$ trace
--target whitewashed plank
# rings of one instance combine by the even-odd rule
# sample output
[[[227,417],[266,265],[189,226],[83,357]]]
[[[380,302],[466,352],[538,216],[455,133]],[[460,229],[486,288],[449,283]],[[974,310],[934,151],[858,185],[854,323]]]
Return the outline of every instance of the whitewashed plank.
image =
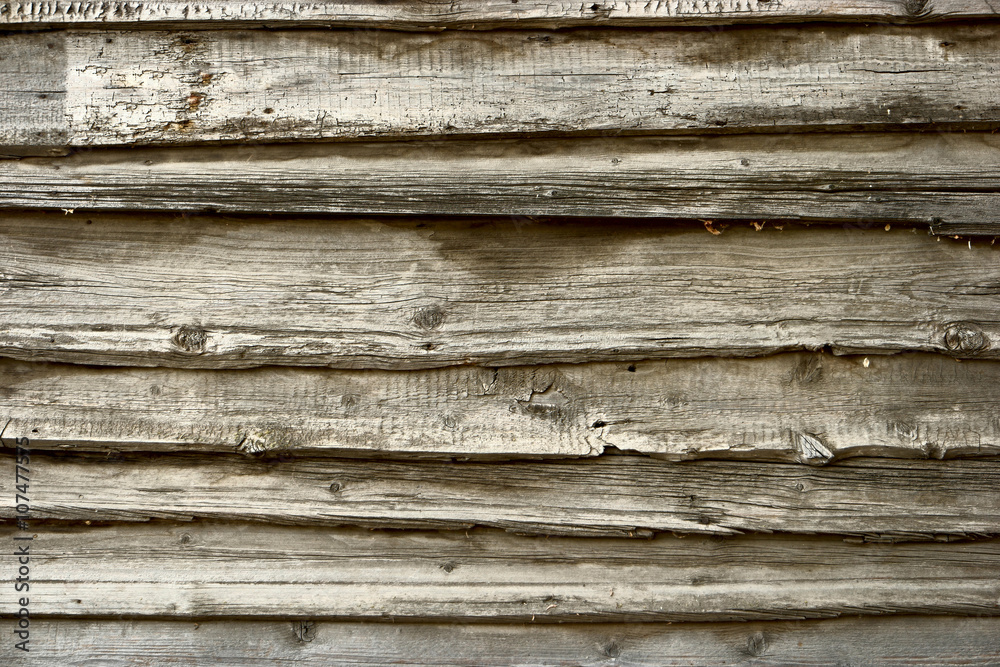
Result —
[[[391,528],[467,528],[475,525],[497,527],[523,534],[558,534],[588,536],[646,536],[662,531],[724,535],[750,531],[837,534],[873,539],[913,540],[974,535],[1000,535],[1000,460],[927,462],[874,459],[819,468],[740,462],[667,463],[629,455],[569,462],[453,463],[323,459],[268,461],[212,457],[130,456],[73,458],[44,456],[36,452],[31,460],[32,516],[36,519],[110,521],[182,520],[203,519],[268,522],[292,525],[355,525]],[[0,480],[0,491],[14,497],[14,472]],[[0,518],[15,518],[13,506],[0,508]]]
[[[0,655],[19,664],[38,664],[42,660],[67,667],[92,667],[95,663],[127,667],[144,667],[179,664],[195,667],[279,665],[378,667],[385,665],[435,665],[439,667],[526,667],[575,665],[593,667],[615,664],[652,667],[701,666],[812,667],[832,664],[898,667],[932,664],[943,667],[991,667],[1000,662],[1000,619],[993,617],[915,616],[889,616],[798,621],[668,624],[488,624],[315,622],[310,620],[255,621],[190,621],[170,620],[114,621],[42,618],[31,622],[31,659],[11,654],[9,643],[0,647]]]
[[[649,540],[516,536],[484,529],[462,532],[392,532],[245,524],[194,523],[190,524],[113,524],[109,526],[71,527],[39,524],[31,530],[31,613],[40,616],[274,617],[361,619],[477,619],[499,621],[767,620],[819,618],[858,614],[927,613],[994,615],[1000,612],[1000,540],[942,543],[857,544],[831,538],[789,537],[656,537]],[[8,541],[13,529],[4,525],[0,535]]]
[[[716,355],[754,356],[789,350],[830,348],[839,353],[889,353],[905,350],[941,351],[960,357],[1000,357],[1000,267],[989,244],[943,242],[915,230],[771,229],[733,228],[720,235],[649,221],[608,226],[604,221],[534,222],[527,220],[372,220],[177,218],[148,215],[87,216],[7,214],[0,217],[2,281],[0,355],[24,359],[120,365],[237,368],[274,364],[396,369],[471,364],[495,366]]]
[[[360,144],[311,144],[214,148],[95,150],[61,158],[0,160],[0,206],[11,208],[154,210],[201,212],[328,214],[386,214],[652,217],[743,220],[790,219],[821,222],[844,221],[854,225],[913,223],[947,234],[952,228],[997,236],[995,213],[1000,204],[1000,136],[987,133],[869,134],[770,135],[510,141],[387,142]]]
[[[0,69],[1,110],[10,121],[0,126],[0,144],[23,148],[24,116],[40,136],[28,144],[46,147],[249,141],[262,142],[421,136],[625,132],[785,131],[922,126],[992,129],[1000,126],[1000,88],[992,84],[1000,72],[1000,24],[970,25],[766,28],[716,31],[686,30],[503,31],[416,33],[355,30],[323,31],[67,31],[5,35],[1,49],[17,62],[41,52],[42,78],[58,80],[63,114],[50,113],[51,123],[44,127],[32,101],[35,82]],[[54,98],[37,100],[47,110]]]
[[[995,18],[998,10],[986,0],[949,0],[898,2],[890,0],[726,0],[709,4],[695,0],[672,0],[665,2],[635,2],[627,0],[606,0],[596,3],[543,0],[504,0],[340,1],[320,0],[308,3],[225,0],[158,0],[154,2],[49,0],[38,2],[0,2],[0,25],[21,26],[113,26],[137,28],[166,25],[180,28],[203,27],[240,27],[337,26],[407,30],[478,29],[543,27],[700,25],[813,21],[863,21],[900,22]]]

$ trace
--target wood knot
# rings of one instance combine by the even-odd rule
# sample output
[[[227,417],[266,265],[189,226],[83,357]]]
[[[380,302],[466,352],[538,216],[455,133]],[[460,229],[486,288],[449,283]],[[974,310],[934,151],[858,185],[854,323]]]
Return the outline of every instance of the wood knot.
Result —
[[[316,636],[316,623],[310,620],[301,620],[292,622],[293,633],[300,642],[310,642],[314,640]]]
[[[792,381],[797,383],[806,384],[816,382],[822,378],[823,372],[823,361],[821,355],[817,354],[811,354],[799,362],[792,373]]]
[[[605,656],[613,659],[617,658],[621,655],[622,647],[620,642],[616,639],[612,638],[605,642],[601,647],[601,651]]]
[[[747,638],[746,653],[755,657],[762,655],[767,651],[767,642],[763,632],[756,632]]]
[[[900,4],[906,19],[911,20],[918,20],[925,19],[932,14],[933,8],[930,0],[901,0]]]
[[[957,323],[949,326],[944,334],[944,343],[949,351],[965,355],[975,354],[989,347],[989,341],[985,334],[977,325],[969,323]]]
[[[187,352],[194,353],[199,353],[204,352],[208,339],[208,335],[206,331],[198,327],[184,325],[179,328],[172,338],[173,343],[179,348]]]
[[[437,305],[433,305],[419,310],[415,313],[412,319],[413,323],[418,327],[422,329],[429,330],[437,329],[443,324],[445,317],[445,312],[443,308]]]

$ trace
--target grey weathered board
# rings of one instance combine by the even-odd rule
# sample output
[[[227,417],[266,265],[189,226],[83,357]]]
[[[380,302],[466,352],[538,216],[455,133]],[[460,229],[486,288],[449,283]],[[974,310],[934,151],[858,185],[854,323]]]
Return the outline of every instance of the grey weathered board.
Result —
[[[78,30],[4,35],[0,63],[0,145],[22,150],[32,148],[230,141],[283,141],[420,136],[622,132],[793,131],[820,128],[879,128],[932,124],[936,127],[996,128],[1000,120],[1000,24],[984,23],[976,25],[756,28],[733,30],[669,30],[505,31],[418,33],[355,30],[225,31],[195,32]]]
[[[780,219],[931,225],[936,233],[965,232],[999,235],[994,213],[1000,209],[1000,136],[987,133],[763,135],[555,140],[404,142],[166,149],[106,149],[81,152],[68,157],[0,160],[0,207],[84,210],[154,210],[199,212],[326,214],[386,214],[651,217],[751,220]]]
[[[566,462],[456,463],[320,459],[269,461],[197,456],[53,457],[34,453],[31,462],[34,519],[124,521],[212,519],[302,525],[356,525],[387,528],[458,529],[479,525],[497,527],[518,533],[623,536],[644,536],[663,531],[725,535],[748,531],[841,534],[873,539],[924,539],[1000,533],[1000,460],[929,462],[871,459],[821,468],[742,462],[666,463],[632,455]],[[0,479],[0,491],[13,498],[13,472]],[[14,517],[14,507],[0,507],[0,518]]]
[[[386,531],[201,522],[180,524],[36,525],[32,530],[31,612],[37,616],[132,617],[243,617],[388,619],[392,618],[572,621],[778,620],[892,613],[1000,614],[1000,540],[942,543],[863,544],[810,536],[675,537],[664,535],[645,540],[586,537],[523,537],[486,529],[451,532]],[[15,528],[4,525],[0,534],[8,543]]]
[[[1000,663],[1000,617],[967,618],[948,616],[883,616],[800,621],[659,624],[550,623],[504,624],[314,622],[307,619],[272,620],[158,620],[118,621],[63,619],[40,619],[32,621],[32,637],[37,641],[28,660],[9,654],[9,644],[0,646],[0,656],[18,665],[52,664],[67,667],[177,665],[196,667],[281,665],[379,667],[386,665],[454,667],[528,667],[603,666],[804,667],[838,665],[897,667],[932,665],[943,667],[994,667]]]
[[[306,3],[273,0],[269,2],[232,0],[158,0],[153,2],[48,0],[41,2],[0,2],[0,27],[77,25],[142,27],[165,24],[176,27],[277,27],[318,25],[405,30],[480,29],[541,27],[656,26],[829,21],[923,22],[963,19],[988,19],[997,17],[998,9],[988,0],[808,0],[725,0],[710,3],[699,0],[675,0],[651,2],[607,0],[597,3],[542,0],[376,0],[352,1],[318,0]]]
[[[0,4],[0,27],[69,30],[0,35],[0,155],[50,155],[0,162],[0,357],[0,444],[31,437],[32,616],[37,659],[68,666],[85,660],[161,664],[513,663],[778,664],[1000,663],[996,618],[828,619],[846,614],[1000,614],[1000,418],[1000,269],[989,241],[960,244],[908,230],[993,235],[1000,196],[1000,139],[982,131],[1000,127],[1000,24],[761,27],[789,21],[916,22],[998,16],[982,0],[814,0],[633,3],[499,2],[242,3],[230,1],[52,2]],[[511,458],[592,457],[623,450],[694,463],[612,455],[576,460],[497,461]],[[444,137],[442,142],[312,143],[340,139]],[[11,508],[0,508],[0,540],[14,534]],[[237,32],[246,26],[347,29]],[[840,460],[871,455],[952,460]],[[698,29],[684,25],[758,23],[757,27]],[[356,620],[421,620],[402,627]],[[195,146],[287,142],[287,146]],[[827,223],[808,230],[787,221]]]
[[[1000,269],[994,245],[942,241],[915,230],[730,228],[717,237],[704,230],[649,221],[610,226],[604,221],[533,222],[529,220],[364,220],[203,218],[136,215],[7,214],[0,217],[0,290],[3,294],[0,355],[22,359],[147,366],[242,368],[273,364],[394,369],[440,367],[455,364],[508,365],[720,355],[748,356],[829,347],[840,353],[889,353],[905,350],[943,351],[960,357],[998,358],[1000,347]]]
[[[699,359],[490,369],[469,367],[403,372],[268,368],[246,371],[93,368],[2,362],[5,432],[8,437],[30,437],[36,448],[94,451],[238,451],[243,453],[425,455],[438,457],[589,456],[611,447],[673,459],[721,457],[825,463],[831,459],[862,455],[939,458],[1000,453],[1000,436],[995,413],[1000,363],[960,361],[927,354],[865,358],[810,354],[791,354],[761,359]]]
[[[241,452],[245,454],[423,456],[438,458],[577,457],[600,454],[610,447],[671,459],[720,458],[825,463],[832,459],[863,455],[945,458],[1000,454],[1000,436],[996,410],[1000,362],[959,361],[936,355],[912,354],[865,358],[800,353],[756,359],[700,359],[503,368],[456,367],[436,370],[396,372],[316,369],[192,370],[81,367],[4,361],[0,365],[5,443],[27,436],[34,448],[90,451]]]

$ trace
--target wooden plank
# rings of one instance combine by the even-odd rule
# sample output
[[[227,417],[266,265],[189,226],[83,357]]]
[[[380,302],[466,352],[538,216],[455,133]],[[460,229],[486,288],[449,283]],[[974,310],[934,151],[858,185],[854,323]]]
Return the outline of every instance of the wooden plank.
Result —
[[[970,223],[975,233],[998,235],[994,213],[1000,205],[1000,136],[987,133],[869,134],[835,135],[749,135],[745,136],[504,141],[389,142],[360,144],[312,144],[215,148],[94,150],[63,158],[0,160],[0,207],[206,212],[324,214],[379,214],[655,217],[755,221],[766,220],[845,221],[853,225],[932,224],[937,234]]]
[[[1000,24],[910,26],[758,28],[734,30],[679,30],[505,31],[414,33],[355,30],[323,31],[67,31],[5,35],[3,48],[17,62],[35,55],[44,77],[61,83],[37,104],[48,111],[58,100],[62,113],[35,114],[36,82],[0,69],[0,110],[9,121],[0,126],[0,145],[23,146],[26,127],[18,120],[30,115],[31,145],[47,147],[250,141],[258,142],[465,135],[758,131],[779,132],[826,128],[842,129],[923,126],[993,129],[1000,126],[1000,88],[991,85],[1000,70]]]
[[[40,524],[31,529],[31,614],[39,616],[269,617],[363,619],[478,619],[498,621],[599,621],[766,620],[820,618],[859,614],[916,613],[995,615],[1000,612],[1000,540],[944,543],[857,544],[832,538],[788,537],[657,537],[646,540],[604,538],[524,537],[483,529],[464,532],[393,532],[205,522],[189,524],[116,524],[83,528]],[[7,541],[16,530],[4,525],[0,532]]]
[[[745,226],[719,235],[650,221],[608,226],[605,221],[535,222],[527,220],[355,220],[334,224],[324,219],[246,220],[142,215],[86,216],[6,214],[0,220],[3,303],[0,354],[21,359],[146,366],[241,368],[273,364],[397,369],[469,364],[494,366],[715,355],[753,356],[789,350],[830,348],[839,353],[888,353],[904,350],[942,351],[961,357],[1000,358],[1000,270],[991,245],[942,242],[915,230],[769,229],[759,233]]]
[[[195,667],[225,665],[342,665],[380,667],[387,664],[414,665],[509,667],[620,664],[655,667],[700,665],[714,667],[752,664],[761,667],[804,667],[837,664],[907,667],[919,664],[990,667],[1000,662],[1000,621],[997,617],[887,616],[816,620],[735,623],[643,624],[515,624],[369,623],[298,620],[262,621],[191,621],[169,620],[113,621],[66,619],[38,619],[31,622],[31,659],[71,667],[85,667],[107,663],[122,667],[173,664]],[[4,659],[19,660],[7,643],[0,650]]]
[[[890,0],[786,0],[778,3],[765,0],[727,0],[710,4],[693,0],[645,3],[614,0],[592,3],[540,0],[444,0],[403,1],[367,0],[351,2],[323,0],[309,3],[208,0],[193,2],[183,0],[83,2],[52,0],[44,2],[0,2],[0,25],[25,27],[64,26],[212,28],[318,26],[417,30],[520,28],[555,28],[589,26],[658,26],[793,22],[806,21],[844,21],[907,22],[997,18],[997,9],[986,0],[938,0],[934,2],[898,2]]]
[[[5,437],[30,437],[33,448],[88,451],[240,452],[246,454],[369,455],[415,457],[577,457],[600,454],[611,447],[673,460],[719,458],[802,462],[816,465],[853,456],[922,457],[942,458],[1000,454],[1000,428],[994,410],[1000,385],[1000,363],[983,361],[961,362],[941,356],[919,354],[868,358],[840,358],[825,354],[789,354],[759,359],[704,359],[507,368],[454,367],[440,370],[401,372],[276,368],[236,371],[100,368],[0,362]]]
[[[33,519],[123,521],[206,519],[267,522],[295,525],[354,525],[389,528],[467,528],[478,524],[525,534],[644,536],[663,531],[724,535],[750,531],[837,534],[876,539],[939,539],[945,536],[1000,535],[1000,460],[935,462],[872,460],[819,468],[739,462],[666,463],[632,455],[568,462],[456,463],[320,459],[271,461],[210,457],[131,456],[111,458],[73,458],[42,456],[36,452],[31,461]],[[9,483],[0,480],[0,491],[14,497],[13,471]],[[0,508],[0,518],[15,518],[13,505]]]
[[[61,40],[46,40],[35,37],[3,35],[0,39],[0,116],[0,154],[32,154],[31,147],[48,146],[41,154],[60,154],[64,152],[55,147],[65,145],[69,137],[64,113],[66,104],[66,53]]]

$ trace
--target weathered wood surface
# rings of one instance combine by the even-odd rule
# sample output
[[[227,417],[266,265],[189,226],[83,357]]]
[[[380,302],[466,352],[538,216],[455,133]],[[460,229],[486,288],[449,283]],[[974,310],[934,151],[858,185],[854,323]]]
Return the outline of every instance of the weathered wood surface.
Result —
[[[927,125],[990,129],[1000,126],[1000,87],[992,85],[1000,74],[1000,24],[973,25],[759,28],[714,31],[680,30],[507,31],[416,33],[352,30],[328,31],[67,31],[5,35],[2,40],[5,66],[0,68],[1,145],[49,147],[245,141],[271,142],[351,138],[611,132],[792,131],[820,128],[876,128]],[[17,65],[26,60],[40,71],[26,78]]]
[[[32,517],[39,519],[110,521],[183,520],[200,519],[254,521],[298,525],[354,525],[391,528],[458,529],[485,525],[525,534],[644,536],[663,531],[724,535],[750,531],[837,534],[874,539],[905,540],[1000,534],[1000,460],[935,462],[869,460],[818,468],[739,462],[666,463],[642,457],[616,456],[570,462],[454,463],[321,459],[277,461],[234,460],[230,457],[162,457],[67,458],[36,454],[32,458]],[[0,491],[15,496],[13,472],[0,482]],[[0,518],[14,518],[14,507],[0,507]]]
[[[978,233],[998,235],[994,212],[1000,208],[1000,136],[987,133],[873,134],[745,136],[503,141],[330,144],[168,149],[108,149],[88,151],[64,158],[0,160],[0,208],[159,210],[191,212],[385,214],[654,217],[743,220],[790,219],[827,222],[932,224],[936,232],[945,233],[961,224]]]
[[[798,621],[668,624],[651,623],[633,624],[481,624],[317,622],[305,619],[273,621],[239,620],[178,621],[164,620],[116,621],[69,619],[35,619],[31,623],[32,651],[28,660],[13,654],[9,643],[0,647],[0,655],[11,664],[38,664],[42,659],[64,667],[178,665],[193,667],[225,665],[350,665],[354,667],[433,664],[440,667],[581,666],[633,665],[655,667],[680,666],[730,667],[749,664],[755,667],[799,667],[837,665],[910,667],[924,664],[945,667],[995,666],[1000,660],[1000,617],[887,616]]]
[[[710,457],[820,463],[852,456],[927,457],[938,458],[1000,454],[1000,429],[995,410],[1000,379],[1000,364],[917,354],[864,358],[802,353],[755,359],[705,359],[507,368],[454,367],[441,370],[398,372],[278,368],[226,371],[80,367],[0,361],[5,437],[29,437],[34,448],[91,451],[241,452],[247,454],[352,454],[447,457],[569,457],[601,454],[608,446],[674,460]]]
[[[891,613],[1000,614],[1000,540],[942,543],[860,544],[834,538],[788,537],[657,537],[646,540],[613,538],[525,537],[484,529],[461,532],[396,532],[211,523],[169,524],[157,523],[78,527],[37,524],[32,530],[31,611],[33,615],[207,617],[491,619],[495,621],[780,620]],[[0,534],[9,543],[14,527],[5,525]]]
[[[428,368],[455,364],[508,365],[713,355],[753,356],[788,350],[831,348],[838,353],[888,353],[904,350],[942,351],[961,357],[998,358],[1000,350],[1000,267],[993,245],[940,241],[916,230],[768,229],[732,228],[721,235],[649,221],[610,226],[604,221],[534,222],[527,220],[288,220],[7,214],[0,218],[0,288],[3,292],[0,354],[21,359],[146,366],[241,368],[265,365],[327,365],[344,368]]]
[[[155,2],[50,0],[41,2],[0,2],[0,25],[41,27],[69,25],[142,28],[146,26],[197,27],[242,27],[337,26],[407,30],[478,29],[545,27],[552,28],[588,26],[657,26],[828,21],[923,22],[949,20],[997,18],[998,9],[987,0],[947,0],[902,2],[894,0],[727,0],[710,4],[693,0],[671,0],[667,2],[634,2],[626,0],[607,0],[597,3],[538,0],[396,0],[370,0],[350,2],[323,0],[308,3],[225,0],[159,0]]]

